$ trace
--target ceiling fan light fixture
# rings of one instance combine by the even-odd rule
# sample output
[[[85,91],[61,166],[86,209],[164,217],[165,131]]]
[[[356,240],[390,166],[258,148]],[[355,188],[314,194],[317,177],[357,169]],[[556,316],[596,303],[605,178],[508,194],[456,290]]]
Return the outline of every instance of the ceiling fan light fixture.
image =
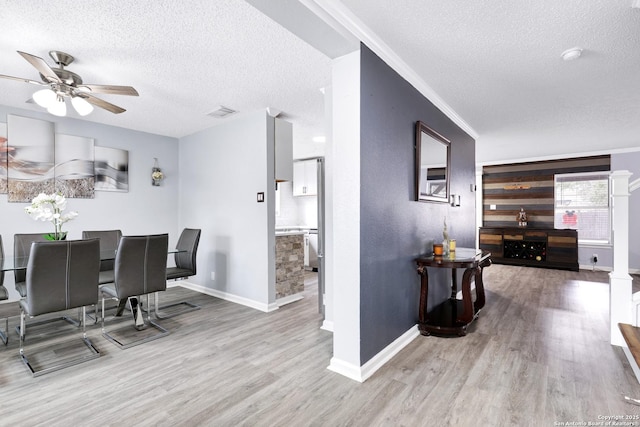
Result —
[[[56,101],[51,104],[47,109],[47,110],[50,114],[62,117],[66,116],[66,104],[63,97],[59,95],[57,95],[57,97]]]
[[[57,96],[55,92],[48,88],[46,89],[39,90],[34,93],[32,97],[35,102],[42,107],[47,108],[55,102]]]
[[[85,116],[89,114],[93,111],[93,106],[88,102],[84,99],[76,96],[71,98],[71,102],[73,106],[77,113],[81,116]]]

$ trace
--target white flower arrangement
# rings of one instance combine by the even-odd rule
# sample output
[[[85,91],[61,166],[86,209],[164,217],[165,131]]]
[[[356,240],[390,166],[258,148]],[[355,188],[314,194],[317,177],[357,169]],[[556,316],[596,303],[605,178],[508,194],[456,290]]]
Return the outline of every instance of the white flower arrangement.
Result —
[[[159,170],[154,170],[152,173],[152,179],[158,181],[163,179],[164,178],[164,174]]]
[[[31,216],[34,220],[49,221],[54,224],[55,232],[43,236],[48,240],[63,240],[66,236],[66,232],[62,232],[62,224],[63,224],[73,219],[79,214],[73,210],[63,215],[62,213],[66,208],[66,198],[59,193],[53,193],[48,195],[44,193],[41,193],[33,199],[30,206],[25,207],[25,212]]]

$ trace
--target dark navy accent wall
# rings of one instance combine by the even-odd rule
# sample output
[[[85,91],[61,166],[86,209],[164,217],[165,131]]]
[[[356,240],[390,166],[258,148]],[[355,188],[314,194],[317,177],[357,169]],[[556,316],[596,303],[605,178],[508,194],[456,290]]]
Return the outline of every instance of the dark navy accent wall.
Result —
[[[420,281],[413,261],[433,240],[442,241],[443,222],[446,215],[450,237],[457,239],[458,246],[475,248],[475,195],[469,187],[475,183],[475,141],[363,44],[361,50],[361,187],[360,262],[361,364],[365,363],[417,323],[417,312]],[[461,206],[455,208],[445,203],[428,203],[414,201],[414,157],[415,123],[420,120],[451,141],[451,193],[461,194]],[[442,272],[430,274],[430,283],[434,284],[430,293],[431,302],[444,300],[450,292],[446,291],[446,273]]]

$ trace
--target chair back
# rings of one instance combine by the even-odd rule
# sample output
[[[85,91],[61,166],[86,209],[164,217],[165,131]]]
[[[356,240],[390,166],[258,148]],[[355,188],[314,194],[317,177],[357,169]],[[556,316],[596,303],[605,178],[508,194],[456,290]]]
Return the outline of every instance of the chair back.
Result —
[[[0,264],[4,258],[4,253],[2,240],[2,236],[0,234]],[[3,286],[4,280],[4,271],[0,271],[0,286]]]
[[[60,241],[34,242],[31,247],[26,273],[26,303],[28,314],[34,316],[41,314],[65,310],[98,303],[98,283],[100,260],[100,252],[98,239],[90,240]]]
[[[196,257],[201,233],[201,229],[196,229],[184,228],[181,234],[176,247],[179,250],[183,250],[187,252],[181,252],[174,254],[175,263],[177,268],[185,269],[190,271],[190,276],[196,276]]]
[[[8,299],[8,293],[7,289],[3,286],[4,282],[4,271],[0,271],[0,300],[4,300]],[[1,234],[0,237],[0,264],[1,264],[4,258],[4,253],[2,239]]]
[[[118,247],[122,234],[121,230],[101,230],[97,231],[82,231],[82,239],[91,239],[96,238],[100,239],[100,251],[112,251],[115,253]],[[100,271],[114,270],[114,260],[112,259],[101,261]]]
[[[29,233],[25,234],[14,234],[14,257],[17,258],[29,257],[30,253],[31,245],[34,242],[45,242],[49,241],[45,238],[43,233]],[[26,270],[22,269],[14,270],[15,283],[26,281]]]
[[[137,236],[122,236],[116,255],[114,270],[115,274],[115,288],[117,296],[120,299],[166,290],[166,270],[168,243],[168,233],[159,235]]]

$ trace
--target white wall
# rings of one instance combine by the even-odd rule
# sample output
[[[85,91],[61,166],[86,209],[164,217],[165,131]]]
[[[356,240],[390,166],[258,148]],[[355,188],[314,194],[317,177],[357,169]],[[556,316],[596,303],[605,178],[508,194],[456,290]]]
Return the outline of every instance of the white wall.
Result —
[[[640,190],[633,191],[629,198],[629,267],[631,271],[640,272]],[[630,183],[640,178],[640,151],[634,151],[636,152],[618,153],[611,155],[611,167],[612,171],[623,170],[627,170],[633,174],[630,178]]]
[[[214,127],[180,139],[179,146],[180,159],[179,212],[179,227],[194,227],[202,229],[197,262],[198,271],[196,276],[189,279],[190,283],[212,290],[214,294],[265,310],[275,301],[275,200],[273,138],[273,119],[262,111],[227,119],[221,124]],[[265,203],[256,203],[257,192],[265,192]],[[211,279],[211,272],[215,272],[215,280]]]
[[[329,368],[353,379],[360,380],[360,201],[360,51],[335,59],[332,72],[332,89],[333,105],[332,124],[333,128],[332,151],[327,163],[331,162],[330,177],[332,205],[327,215],[333,217],[331,235],[327,242],[326,253],[331,253],[331,261],[333,297],[334,351]]]
[[[177,139],[69,118],[61,118],[46,114],[0,106],[0,122],[7,123],[6,114],[11,114],[54,122],[55,132],[70,135],[94,138],[95,145],[129,150],[129,193],[95,191],[95,199],[68,199],[67,210],[78,210],[79,216],[63,226],[70,239],[80,239],[83,230],[121,229],[125,235],[160,233],[170,233],[170,245],[175,245],[178,238],[178,207],[176,203],[178,191],[178,143]],[[50,233],[53,226],[47,222],[35,221],[23,212],[27,203],[8,203],[6,194],[0,194],[0,230],[6,255],[13,254],[13,235],[17,233]],[[165,174],[166,178],[159,187],[152,186],[150,177],[154,157],[158,157],[159,165]],[[17,299],[18,295],[14,287],[13,274],[5,274],[5,285],[11,294],[11,299]],[[97,111],[92,114],[110,114]]]
[[[318,224],[318,215],[317,210],[318,204],[318,200],[317,196],[293,196],[292,182],[279,182],[280,204],[280,215],[276,217],[276,226],[305,226],[311,228],[317,228]]]
[[[276,226],[296,226],[301,225],[299,220],[298,205],[296,199],[298,198],[293,196],[293,183],[289,181],[278,183],[278,191],[280,203],[280,207],[279,214],[276,218]]]

